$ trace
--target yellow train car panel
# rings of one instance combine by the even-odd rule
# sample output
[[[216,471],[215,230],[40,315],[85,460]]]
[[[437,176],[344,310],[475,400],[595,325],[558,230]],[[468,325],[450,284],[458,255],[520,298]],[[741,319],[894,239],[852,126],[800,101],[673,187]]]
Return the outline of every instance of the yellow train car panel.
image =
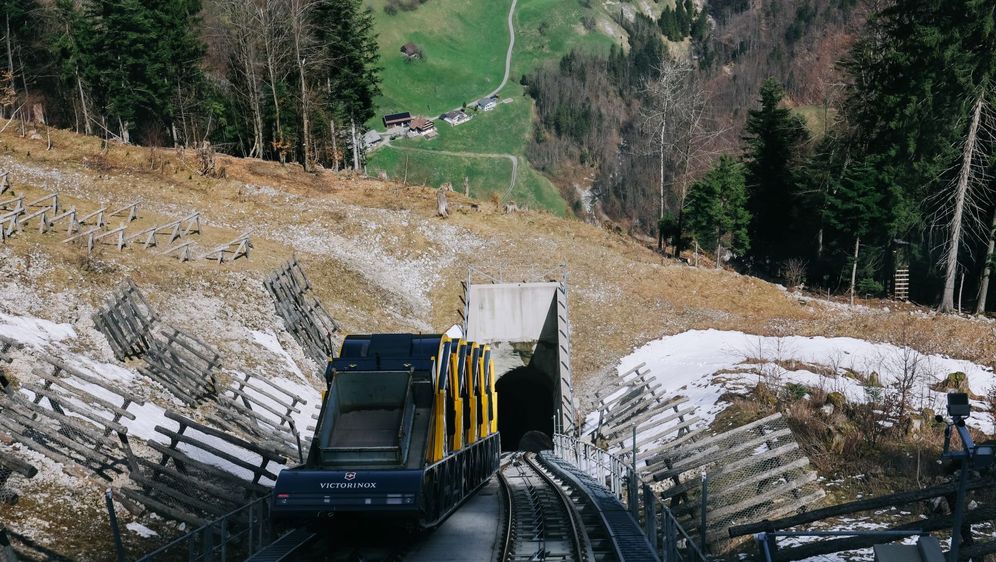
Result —
[[[451,355],[450,374],[449,380],[450,386],[449,395],[450,399],[447,413],[450,433],[450,451],[455,452],[463,448],[465,442],[463,420],[463,402],[461,388],[467,350],[467,342],[459,339],[456,348]]]
[[[466,411],[467,417],[465,420],[466,437],[468,445],[475,442],[479,439],[479,427],[478,423],[479,407],[479,403],[478,382],[477,377],[481,348],[477,343],[470,343],[470,351],[468,354],[466,372],[466,391],[464,397],[466,401]]]
[[[431,436],[432,442],[430,449],[430,461],[434,463],[442,460],[447,454],[446,398],[449,369],[452,341],[450,337],[444,335],[441,340],[437,356],[433,358],[434,362],[434,388],[433,419],[432,424],[433,432]]]

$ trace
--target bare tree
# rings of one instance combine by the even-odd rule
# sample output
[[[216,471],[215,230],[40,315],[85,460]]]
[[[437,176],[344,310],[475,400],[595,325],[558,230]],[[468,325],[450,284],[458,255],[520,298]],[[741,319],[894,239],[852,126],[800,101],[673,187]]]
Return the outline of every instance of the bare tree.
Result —
[[[264,148],[261,80],[260,75],[260,50],[266,47],[264,31],[255,0],[228,0],[225,7],[225,14],[230,45],[235,63],[232,68],[243,78],[245,90],[239,92],[244,96],[249,112],[250,123],[253,134],[252,144],[247,152],[249,157],[262,157]]]
[[[5,41],[8,61],[9,81],[9,87],[16,103],[17,93],[15,78],[15,69],[13,55],[13,51],[12,34],[10,24],[10,14],[8,11],[5,15]]]
[[[980,123],[983,119],[983,109],[986,104],[987,88],[983,88],[974,103],[968,134],[962,152],[963,156],[959,175],[953,191],[953,209],[949,227],[949,235],[947,239],[947,248],[945,284],[939,311],[948,312],[954,310],[954,296],[958,264],[958,255],[962,240],[966,217],[966,206],[971,205],[972,187],[986,174],[983,163],[986,159],[981,153],[983,147],[979,140]]]
[[[644,86],[645,101],[641,109],[644,128],[651,133],[650,140],[659,161],[658,175],[660,204],[660,219],[665,216],[668,191],[665,186],[668,162],[672,166],[670,191],[677,201],[679,231],[682,225],[684,203],[693,177],[708,166],[720,151],[713,149],[713,143],[721,138],[727,130],[713,126],[707,114],[708,95],[702,83],[697,77],[691,62],[685,59],[663,61],[652,78],[647,80]],[[681,253],[680,235],[675,251]],[[663,238],[659,236],[659,244],[663,246]]]
[[[646,128],[656,132],[657,153],[659,154],[659,168],[660,218],[665,217],[665,170],[666,152],[674,147],[680,136],[677,132],[681,130],[684,121],[690,112],[689,103],[695,101],[690,99],[688,91],[693,69],[688,59],[665,59],[655,70],[652,77],[644,83],[646,102],[643,107],[643,118]]]
[[[290,10],[289,19],[296,66],[299,80],[302,127],[302,136],[301,140],[304,170],[312,171],[312,160],[310,151],[311,141],[310,135],[308,82],[306,72],[307,57],[310,45],[310,20],[311,12],[318,3],[316,0],[290,0],[289,4]]]
[[[287,23],[289,3],[281,0],[250,0],[256,3],[256,15],[265,61],[265,65],[274,112],[275,131],[273,137],[273,145],[279,156],[281,163],[285,162],[287,146],[283,138],[283,129],[281,119],[281,106],[277,88],[289,72],[287,60],[290,49]]]
[[[984,314],[987,307],[987,299],[994,258],[994,250],[996,250],[996,207],[994,207],[990,230],[988,236],[988,242],[986,251],[984,255],[983,270],[980,280],[978,297],[975,310],[975,314]]]

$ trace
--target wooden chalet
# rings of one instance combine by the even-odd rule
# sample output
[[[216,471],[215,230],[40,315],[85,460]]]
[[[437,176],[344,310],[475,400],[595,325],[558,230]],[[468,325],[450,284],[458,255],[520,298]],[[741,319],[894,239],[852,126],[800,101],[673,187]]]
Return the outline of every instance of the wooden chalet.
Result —
[[[399,126],[402,127],[408,127],[412,121],[412,117],[410,112],[401,112],[399,113],[384,115],[383,120],[384,128],[390,128]]]

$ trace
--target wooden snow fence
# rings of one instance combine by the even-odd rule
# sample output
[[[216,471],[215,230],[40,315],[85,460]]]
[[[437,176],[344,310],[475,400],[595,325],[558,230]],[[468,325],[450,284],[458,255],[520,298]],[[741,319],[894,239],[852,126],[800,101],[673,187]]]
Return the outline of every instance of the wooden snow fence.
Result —
[[[217,350],[198,338],[161,323],[158,316],[132,281],[128,280],[115,290],[104,305],[93,315],[94,324],[106,337],[117,359],[123,361],[132,358],[143,359],[146,365],[138,367],[139,372],[159,383],[178,398],[191,406],[213,398],[216,392],[216,374],[221,366],[221,357]]]
[[[130,474],[134,487],[123,487],[120,491],[123,496],[164,517],[194,525],[200,526],[243,505],[247,500],[266,495],[271,490],[263,481],[275,481],[277,474],[286,461],[282,455],[215,428],[209,427],[175,413],[167,411],[165,417],[179,425],[177,431],[158,425],[155,429],[169,444],[152,441],[147,443],[160,457],[158,463],[134,456]],[[218,466],[227,466],[243,475],[243,477]]]
[[[221,264],[228,258],[229,261],[234,261],[241,257],[248,259],[250,251],[253,247],[249,233],[243,233],[238,237],[231,241],[217,247],[209,251],[202,256],[203,259],[207,259]]]
[[[316,297],[311,296],[311,285],[296,259],[292,259],[264,280],[264,285],[273,297],[277,314],[283,319],[285,327],[295,338],[309,356],[320,365],[325,365],[330,357],[335,355],[335,346],[332,336],[340,329]]]
[[[0,395],[0,430],[24,446],[67,466],[77,464],[108,480],[113,480],[115,473],[122,473],[133,454],[128,438],[128,429],[122,423],[122,419],[135,420],[135,415],[127,410],[131,404],[144,405],[144,401],[119,389],[102,379],[66,364],[61,359],[43,354],[41,363],[31,371],[38,381],[21,381],[20,390]]]
[[[214,398],[217,390],[215,373],[221,367],[221,356],[215,349],[198,338],[167,326],[162,326],[157,336],[151,339],[149,347],[143,356],[146,365],[138,368],[139,372],[158,382],[169,391],[189,405],[194,405]]]
[[[11,351],[23,347],[20,343],[4,336],[0,335],[0,391],[5,391],[10,382],[3,368],[3,363],[11,364],[12,360],[10,354]]]
[[[0,449],[0,504],[14,505],[18,502],[19,498],[17,493],[6,488],[8,481],[13,477],[19,476],[28,479],[33,478],[38,472],[36,467],[13,455]]]
[[[659,497],[667,502],[686,530],[697,535],[701,533],[703,486],[705,480],[706,537],[714,551],[721,551],[731,545],[728,529],[733,526],[798,512],[808,508],[823,498],[826,494],[817,484],[817,476],[781,414],[776,414],[720,434],[675,446],[667,445],[649,458],[641,472],[655,482]]]
[[[116,358],[121,362],[131,358],[141,358],[149,349],[153,339],[152,331],[159,319],[135,284],[129,279],[115,290],[104,305],[93,316],[94,324],[106,337]]]
[[[29,222],[37,219],[40,233],[47,232],[52,225],[52,219],[56,217],[59,209],[59,193],[52,193],[34,200],[26,202],[23,195],[0,202],[0,241],[5,241],[16,233],[22,232]]]
[[[307,400],[282,388],[264,377],[255,377],[247,373],[236,373],[231,384],[218,398],[220,406],[218,413],[208,418],[216,425],[223,428],[234,426],[247,434],[260,438],[268,446],[290,458],[294,458],[303,463],[304,459],[301,435],[292,414],[301,414],[301,407],[307,405]]]
[[[618,377],[611,385],[598,392],[598,423],[595,433],[595,442],[600,442],[624,456],[630,456],[633,451],[633,428],[637,429],[636,446],[637,460],[642,461],[659,449],[664,442],[673,447],[692,440],[704,432],[702,420],[695,415],[697,407],[687,405],[688,398],[679,396],[666,396],[645,365],[641,363]]]
[[[953,481],[921,489],[878,496],[812,510],[780,518],[766,518],[761,521],[731,527],[728,531],[730,537],[748,536],[761,532],[771,532],[789,529],[802,532],[805,525],[816,522],[826,522],[841,517],[853,517],[860,513],[875,514],[935,498],[949,497],[957,493],[959,482]],[[866,548],[893,540],[901,540],[902,537],[888,538],[877,536],[863,537],[850,537],[809,542],[780,548],[773,554],[776,561],[800,560],[860,548]],[[976,474],[965,484],[971,498],[979,507],[966,511],[966,522],[973,524],[981,523],[985,524],[996,518],[996,471],[991,469]],[[952,517],[948,515],[934,515],[924,518],[913,514],[914,510],[904,511],[909,517],[908,521],[896,524],[888,530],[897,531],[915,529],[929,533],[948,530],[953,527]],[[961,559],[996,552],[996,541],[961,548]]]

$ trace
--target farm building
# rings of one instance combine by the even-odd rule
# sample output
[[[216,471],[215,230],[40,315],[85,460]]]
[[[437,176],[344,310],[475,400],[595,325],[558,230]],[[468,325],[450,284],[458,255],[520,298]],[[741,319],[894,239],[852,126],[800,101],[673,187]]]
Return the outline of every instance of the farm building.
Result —
[[[370,130],[363,135],[363,143],[365,148],[370,149],[380,144],[383,140],[382,136],[378,132],[374,130]]]
[[[416,135],[429,137],[437,135],[434,122],[428,118],[422,117],[416,117],[411,122],[409,126],[409,131],[410,135]]]
[[[441,118],[452,126],[455,126],[469,121],[471,118],[467,113],[462,110],[454,110],[443,115]]]
[[[405,127],[410,125],[412,118],[411,114],[408,112],[402,112],[383,116],[383,121],[385,128],[389,128],[397,126]]]
[[[498,100],[498,96],[489,96],[478,101],[477,106],[479,110],[484,111],[491,111],[497,107]]]

